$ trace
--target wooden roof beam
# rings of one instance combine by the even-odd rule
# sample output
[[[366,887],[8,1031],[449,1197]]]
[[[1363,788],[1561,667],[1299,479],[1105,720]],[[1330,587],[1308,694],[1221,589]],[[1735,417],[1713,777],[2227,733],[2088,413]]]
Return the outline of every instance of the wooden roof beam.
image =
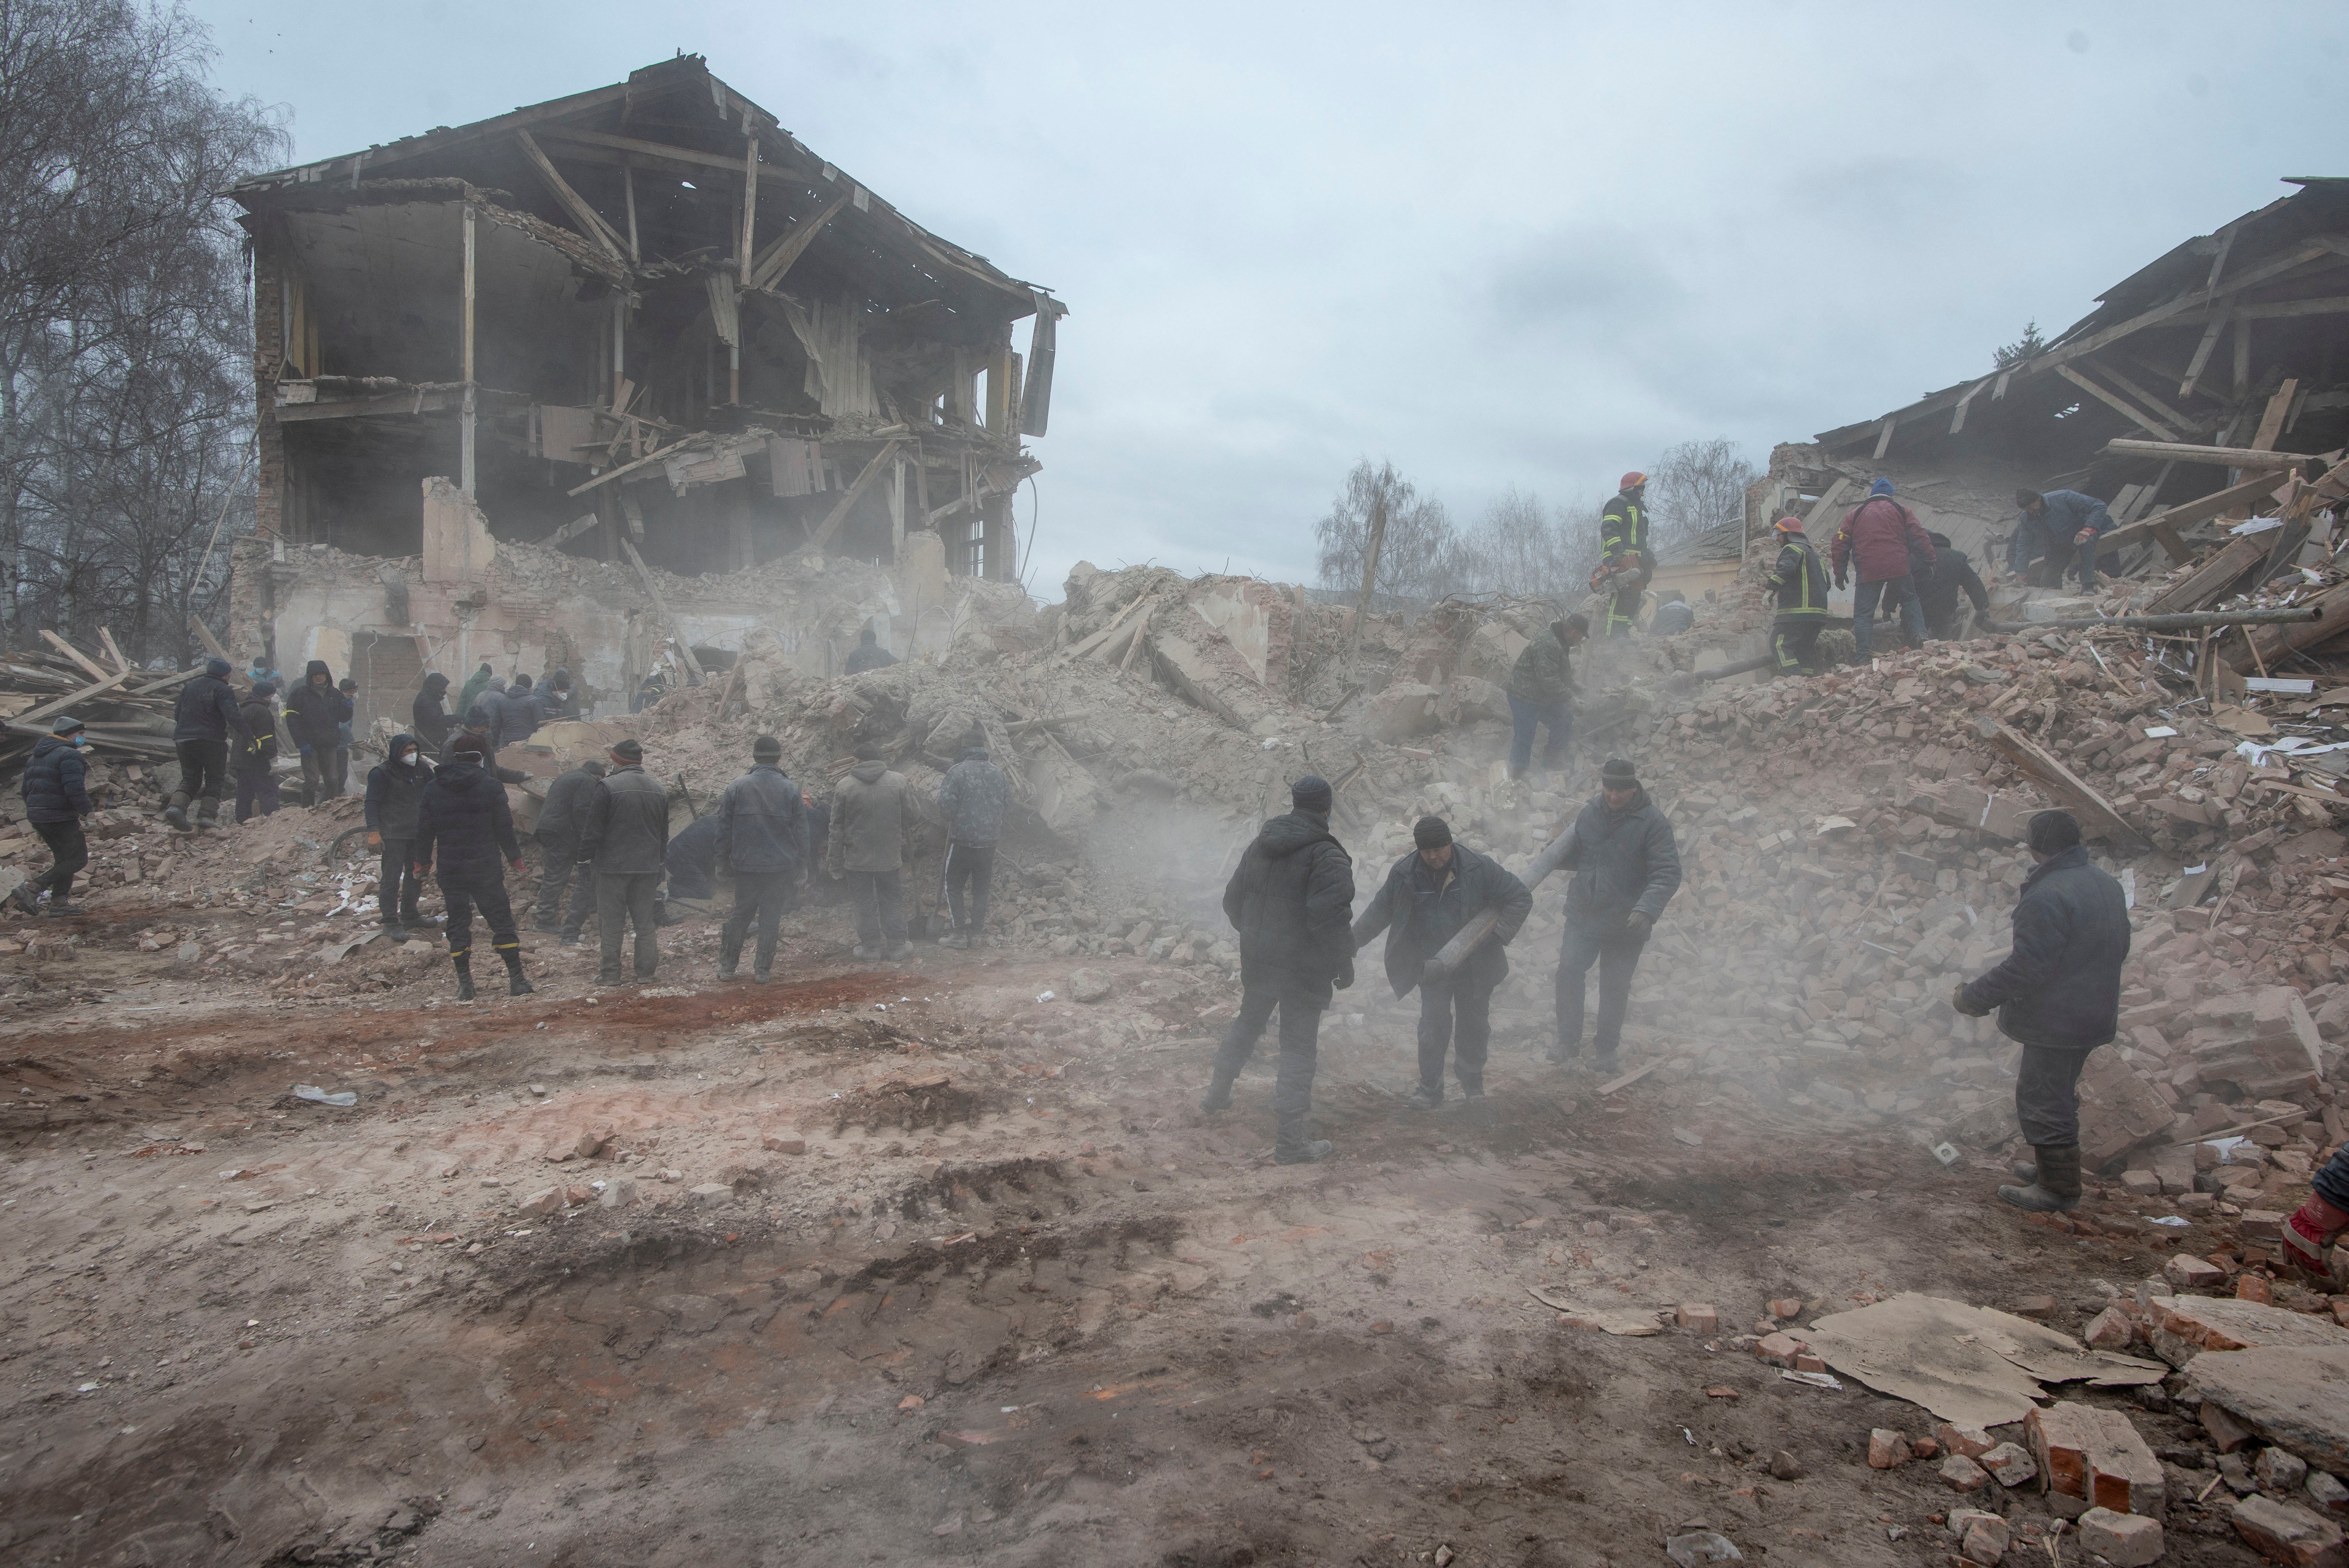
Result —
[[[628,253],[616,233],[561,175],[528,129],[518,129],[515,134],[523,151],[564,210],[570,214],[585,234],[598,243],[616,261],[626,262]]]

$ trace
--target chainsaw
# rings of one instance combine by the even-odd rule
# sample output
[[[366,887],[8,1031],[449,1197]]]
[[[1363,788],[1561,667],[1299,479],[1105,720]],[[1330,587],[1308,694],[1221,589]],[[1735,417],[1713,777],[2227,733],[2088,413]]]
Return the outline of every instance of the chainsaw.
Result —
[[[1589,581],[1590,592],[1610,592],[1628,587],[1645,588],[1649,574],[1643,555],[1638,552],[1628,552],[1610,564],[1603,562],[1594,571]]]

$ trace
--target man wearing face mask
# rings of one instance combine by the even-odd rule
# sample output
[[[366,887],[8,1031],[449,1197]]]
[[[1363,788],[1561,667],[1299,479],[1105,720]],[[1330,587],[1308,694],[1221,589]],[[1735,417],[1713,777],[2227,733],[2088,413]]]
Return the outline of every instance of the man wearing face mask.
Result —
[[[415,737],[403,733],[392,737],[388,759],[370,769],[366,785],[365,817],[369,848],[379,852],[379,922],[384,933],[397,940],[426,925],[418,905],[422,884],[413,863],[419,802],[432,771],[419,758],[419,744]]]
[[[53,855],[53,865],[39,876],[21,884],[8,895],[10,902],[27,915],[41,913],[36,900],[43,890],[51,895],[47,913],[55,917],[80,913],[68,901],[74,876],[89,860],[80,820],[95,809],[85,789],[86,770],[82,751],[87,743],[82,720],[68,716],[55,720],[51,734],[39,739],[23,774],[22,784],[27,819]]]

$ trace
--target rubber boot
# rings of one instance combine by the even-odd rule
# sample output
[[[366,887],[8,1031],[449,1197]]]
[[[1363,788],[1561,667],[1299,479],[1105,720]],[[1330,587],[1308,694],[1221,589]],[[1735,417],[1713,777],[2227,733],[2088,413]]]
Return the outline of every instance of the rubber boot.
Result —
[[[183,832],[191,830],[191,824],[186,810],[190,797],[183,792],[174,792],[171,797],[163,813],[166,821],[173,830]]]
[[[21,883],[7,894],[7,903],[27,916],[39,916],[41,909],[28,884]]]
[[[471,1001],[476,998],[476,991],[470,964],[470,955],[459,954],[452,957],[452,962],[459,982],[457,999],[460,1001]]]
[[[2038,1180],[2039,1171],[2035,1160],[2032,1161],[2016,1161],[2011,1168],[2017,1181],[2025,1185],[2035,1184]]]
[[[718,977],[721,982],[734,980],[737,976],[743,943],[740,939],[730,940],[721,934],[721,948],[719,960]]]
[[[1405,1101],[1412,1109],[1430,1111],[1439,1109],[1443,1102],[1443,1092],[1441,1088],[1431,1089],[1423,1085],[1415,1087]]]
[[[2079,1207],[2082,1192],[2081,1155],[2077,1145],[2064,1147],[2037,1147],[2036,1181],[2028,1186],[2001,1186],[1998,1195],[2010,1204],[2027,1211],[2068,1212]]]
[[[216,829],[219,803],[217,798],[206,797],[197,802],[196,826],[200,829],[210,830]]]
[[[1546,1054],[1547,1062],[1557,1065],[1563,1065],[1578,1058],[1581,1051],[1581,1043],[1578,1038],[1571,1042],[1566,1041],[1562,1036],[1553,1041]]]
[[[2349,1212],[2312,1192],[2306,1202],[2290,1217],[2281,1232],[2288,1260],[2310,1274],[2323,1276],[2327,1274],[2326,1253],[2332,1243],[2349,1224]]]
[[[518,995],[534,993],[534,987],[523,973],[521,952],[517,949],[501,949],[501,954],[508,973],[510,995]]]
[[[1232,1095],[1236,1075],[1225,1073],[1219,1067],[1212,1074],[1210,1085],[1198,1103],[1202,1113],[1214,1114],[1229,1109],[1233,1103]]]
[[[1275,1162],[1281,1164],[1317,1162],[1328,1159],[1334,1150],[1332,1144],[1327,1140],[1314,1140],[1309,1137],[1310,1129],[1306,1113],[1294,1113],[1278,1116],[1275,1150]]]

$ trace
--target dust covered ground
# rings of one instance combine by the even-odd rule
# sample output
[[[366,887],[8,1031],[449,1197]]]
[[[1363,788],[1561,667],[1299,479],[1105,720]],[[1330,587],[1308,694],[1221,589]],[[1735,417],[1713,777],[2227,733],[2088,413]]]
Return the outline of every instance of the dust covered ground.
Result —
[[[529,938],[540,995],[454,1005],[438,958],[379,994],[319,999],[195,980],[140,944],[133,919],[44,923],[34,950],[0,959],[17,985],[0,1035],[1,1207],[0,1558],[20,1563],[1649,1563],[1683,1529],[1720,1530],[1752,1560],[1853,1565],[1951,1561],[1933,1464],[1869,1470],[1868,1429],[1930,1430],[1917,1407],[1793,1383],[1734,1344],[1782,1296],[1819,1313],[1905,1289],[2003,1306],[2045,1293],[2070,1330],[2182,1245],[2096,1230],[2121,1194],[2096,1189],[2075,1234],[1997,1205],[1986,1157],[1946,1170],[1903,1131],[1660,1072],[1605,1097],[1590,1073],[1546,1065],[1548,953],[1527,939],[1500,997],[1489,1118],[1411,1112],[1411,1015],[1366,974],[1324,1027],[1319,1120],[1339,1154],[1319,1167],[1271,1165],[1268,1050],[1212,1123],[1194,1105],[1237,989],[1210,968],[926,946],[902,969],[845,966],[835,913],[795,915],[774,986],[716,981],[713,923],[667,931],[660,985],[595,992],[588,952]],[[1534,1290],[1599,1307],[1717,1306],[1720,1329],[1626,1338],[1565,1326]],[[2171,1509],[2168,1563],[2251,1563],[2222,1515]],[[1708,1044],[1643,1025],[1636,1004],[1626,1068]],[[2131,1406],[2151,1442],[2189,1443],[2199,1427]],[[2029,1487],[1997,1501],[2025,1531],[2052,1518]],[[1112,986],[1095,1006],[1067,1000],[1079,961]],[[348,1109],[295,1099],[295,1083],[357,1095]],[[2215,1478],[2173,1475],[2174,1501]]]

